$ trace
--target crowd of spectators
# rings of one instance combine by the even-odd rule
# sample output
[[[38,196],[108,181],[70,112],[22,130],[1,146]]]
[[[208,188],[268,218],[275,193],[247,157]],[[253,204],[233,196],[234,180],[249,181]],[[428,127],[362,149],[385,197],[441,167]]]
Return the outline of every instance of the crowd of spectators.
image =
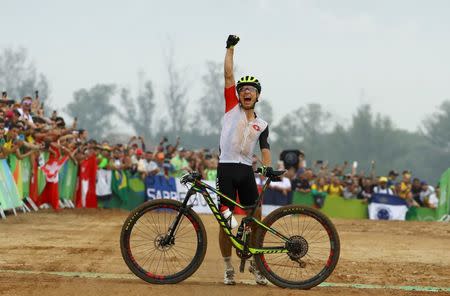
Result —
[[[371,172],[367,174],[362,171],[357,172],[357,162],[354,162],[350,169],[348,161],[341,165],[337,165],[330,169],[327,162],[319,161],[314,162],[311,167],[306,167],[303,153],[301,152],[298,167],[292,166],[287,171],[281,182],[276,182],[271,184],[272,188],[280,191],[286,195],[291,191],[294,192],[308,193],[312,195],[318,208],[322,206],[325,198],[328,196],[333,197],[339,196],[348,199],[358,199],[367,203],[373,194],[381,194],[397,196],[407,201],[409,206],[436,208],[438,204],[439,186],[433,187],[424,180],[414,177],[410,171],[404,170],[401,175],[397,171],[393,170],[389,171],[386,176],[375,176],[375,162],[372,162]],[[280,160],[278,164],[278,169],[285,169],[285,163]],[[253,163],[256,167],[258,161],[256,156]]]
[[[98,168],[109,170],[128,170],[133,174],[138,174],[143,178],[149,175],[161,175],[179,177],[187,171],[199,171],[205,180],[216,181],[218,152],[206,149],[188,150],[180,146],[180,137],[173,145],[164,136],[158,144],[149,149],[142,136],[132,136],[128,143],[111,143],[107,141],[98,142],[94,139],[90,139],[86,130],[78,129],[76,117],[70,127],[54,110],[51,116],[44,116],[44,111],[37,92],[34,98],[26,96],[18,102],[9,99],[5,91],[0,101],[0,158],[4,158],[13,153],[20,159],[30,155],[37,157],[44,151],[57,156],[67,155],[76,163],[96,154]],[[393,170],[385,176],[375,176],[374,169],[367,175],[358,171],[356,162],[351,166],[346,162],[331,169],[325,161],[315,161],[311,167],[305,167],[304,153],[300,153],[299,166],[289,167],[281,182],[273,182],[271,187],[286,195],[295,191],[306,193],[311,193],[319,206],[327,196],[341,196],[347,199],[358,199],[366,201],[375,193],[395,195],[407,200],[410,205],[435,208],[438,202],[439,186],[435,188],[424,181],[413,177],[410,171],[404,171],[401,176]],[[285,163],[279,160],[277,169],[285,169]],[[257,157],[255,156],[253,165],[257,166]],[[262,182],[261,177],[256,176],[258,183]]]

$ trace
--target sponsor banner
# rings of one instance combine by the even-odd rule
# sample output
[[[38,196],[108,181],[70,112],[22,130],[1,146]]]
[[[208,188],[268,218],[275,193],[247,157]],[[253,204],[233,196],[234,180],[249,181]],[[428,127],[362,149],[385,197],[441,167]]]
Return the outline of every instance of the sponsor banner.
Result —
[[[437,220],[440,220],[444,218],[450,214],[450,189],[449,191],[450,183],[450,169],[446,170],[441,177],[440,182],[440,193],[436,216]]]
[[[146,200],[151,200],[164,198],[165,199],[170,199],[177,200],[182,202],[187,194],[188,188],[181,184],[179,180],[172,177],[168,178],[160,175],[154,176],[148,176],[145,180]],[[192,209],[198,213],[211,213],[211,211],[205,200],[201,194],[198,193],[190,197],[188,204],[193,205]],[[209,193],[213,201],[217,206],[217,195],[213,192],[210,191]],[[207,184],[215,188],[215,183],[212,181],[203,181]]]
[[[406,214],[408,210],[407,204],[405,200],[399,197],[391,195],[383,194],[373,194],[368,207],[369,213],[369,218],[373,220],[405,220]]]

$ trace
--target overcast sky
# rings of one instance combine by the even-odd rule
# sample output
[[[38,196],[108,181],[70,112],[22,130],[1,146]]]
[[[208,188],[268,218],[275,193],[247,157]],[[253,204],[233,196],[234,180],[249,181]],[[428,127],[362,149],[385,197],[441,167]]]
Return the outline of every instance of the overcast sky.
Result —
[[[72,99],[73,92],[80,88],[89,88],[98,83],[112,83],[136,89],[138,84],[138,71],[143,70],[146,78],[153,80],[160,105],[166,81],[164,55],[171,38],[175,49],[175,61],[179,68],[185,70],[187,82],[191,85],[189,95],[193,99],[200,97],[202,89],[200,82],[207,60],[222,62],[225,51],[225,40],[231,32],[242,38],[235,52],[235,61],[239,66],[242,74],[253,74],[261,80],[263,89],[261,99],[271,100],[277,119],[289,111],[310,102],[320,103],[333,113],[337,113],[340,121],[348,121],[359,104],[370,103],[375,111],[391,116],[397,127],[415,131],[425,116],[431,114],[442,101],[450,98],[450,1],[426,0],[419,1],[407,0],[365,1],[359,0],[299,1],[262,0],[258,1],[110,1],[79,0],[73,1],[42,0],[38,1],[0,0],[0,47],[25,47],[39,70],[46,75],[50,82],[53,100],[60,108]]]

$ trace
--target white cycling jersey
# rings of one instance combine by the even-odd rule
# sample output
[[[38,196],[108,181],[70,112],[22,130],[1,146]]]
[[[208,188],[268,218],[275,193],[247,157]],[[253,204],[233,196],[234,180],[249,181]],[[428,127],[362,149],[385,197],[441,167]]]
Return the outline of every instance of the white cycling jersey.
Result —
[[[220,140],[220,152],[219,163],[240,163],[252,166],[252,158],[256,144],[259,140],[261,149],[270,147],[267,141],[268,133],[268,123],[257,117],[255,119],[248,121],[245,112],[239,104],[239,101],[236,94],[236,87],[234,85],[224,90],[226,105],[225,114],[222,121],[222,128]]]

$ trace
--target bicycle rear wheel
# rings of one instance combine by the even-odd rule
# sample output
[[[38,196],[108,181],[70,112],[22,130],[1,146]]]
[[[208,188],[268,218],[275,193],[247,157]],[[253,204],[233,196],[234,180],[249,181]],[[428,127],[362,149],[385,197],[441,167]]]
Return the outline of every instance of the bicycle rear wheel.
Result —
[[[317,210],[308,207],[291,205],[280,208],[269,214],[263,221],[264,224],[277,230],[289,239],[287,242],[263,228],[259,228],[256,234],[256,243],[258,247],[283,247],[287,249],[289,253],[267,254],[259,254],[255,256],[255,261],[259,269],[269,281],[278,286],[286,288],[309,289],[321,283],[332,273],[339,259],[340,247],[340,242],[338,234],[332,222],[323,214]]]
[[[198,215],[191,209],[182,209],[182,205],[179,201],[161,199],[147,202],[132,211],[123,226],[120,241],[122,255],[125,262],[133,273],[147,282],[157,284],[173,284],[184,280],[193,274],[202,263],[207,249],[207,240],[205,228]],[[182,215],[172,238],[168,237],[169,229],[181,211]]]

